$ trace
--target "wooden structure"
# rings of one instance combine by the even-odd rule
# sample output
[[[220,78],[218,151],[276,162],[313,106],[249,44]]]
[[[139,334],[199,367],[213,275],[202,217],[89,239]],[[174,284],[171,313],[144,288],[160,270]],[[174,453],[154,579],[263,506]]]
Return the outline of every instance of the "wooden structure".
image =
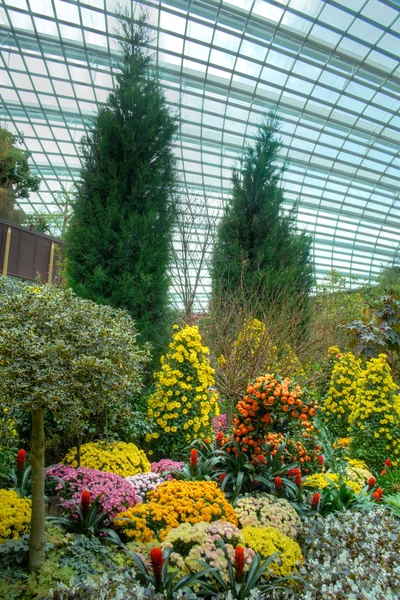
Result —
[[[25,227],[0,219],[0,275],[16,277],[28,281],[34,281],[40,276],[41,282],[59,282],[58,263],[63,251],[64,243],[60,240],[49,235],[37,232],[32,228]]]

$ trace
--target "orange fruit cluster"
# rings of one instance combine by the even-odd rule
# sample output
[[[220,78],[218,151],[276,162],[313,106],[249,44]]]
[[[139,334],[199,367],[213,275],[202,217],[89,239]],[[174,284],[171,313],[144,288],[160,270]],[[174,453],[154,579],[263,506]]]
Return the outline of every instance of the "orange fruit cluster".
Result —
[[[296,420],[301,429],[301,434],[304,439],[313,438],[314,425],[312,423],[312,419],[316,414],[318,407],[314,401],[305,401],[301,388],[288,378],[283,379],[277,375],[267,373],[248,384],[246,393],[237,405],[237,414],[233,422],[233,438],[240,446],[243,451],[252,456],[257,456],[263,453],[263,446],[267,441],[272,448],[272,453],[275,454],[279,445],[287,440],[281,433],[273,433],[267,431],[273,423],[287,422],[288,418]],[[301,442],[297,442],[290,450],[286,450],[289,459],[307,462],[312,459],[310,452],[306,450]]]

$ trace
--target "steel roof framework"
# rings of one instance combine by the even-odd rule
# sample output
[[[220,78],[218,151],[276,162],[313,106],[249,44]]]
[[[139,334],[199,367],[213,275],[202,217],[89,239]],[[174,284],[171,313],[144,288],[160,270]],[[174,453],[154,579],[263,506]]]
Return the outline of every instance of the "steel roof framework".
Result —
[[[400,3],[394,0],[144,0],[154,32],[153,48],[170,106],[179,108],[181,127],[175,146],[181,178],[189,193],[206,194],[217,219],[230,192],[230,171],[246,143],[250,143],[265,112],[277,106],[282,123],[282,161],[288,161],[283,180],[287,208],[299,199],[299,227],[306,227],[315,235],[314,254],[318,277],[333,269],[372,281],[382,266],[397,256],[400,240],[400,151]],[[115,0],[2,0],[0,7],[0,122],[23,134],[25,146],[32,151],[32,169],[43,178],[40,193],[32,196],[26,211],[59,211],[57,193],[80,177],[79,143],[99,102],[105,102],[118,66]],[[205,271],[197,299],[199,307],[205,303],[210,281]],[[126,1],[135,16],[139,7]]]

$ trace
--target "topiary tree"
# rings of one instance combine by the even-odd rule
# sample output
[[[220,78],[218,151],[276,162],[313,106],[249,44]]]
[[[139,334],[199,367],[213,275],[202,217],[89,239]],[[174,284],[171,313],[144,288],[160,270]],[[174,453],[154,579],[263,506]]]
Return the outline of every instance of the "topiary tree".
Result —
[[[156,380],[156,391],[149,397],[148,408],[148,417],[154,425],[154,431],[148,434],[146,439],[159,454],[172,458],[180,455],[186,446],[195,439],[211,438],[213,434],[212,419],[219,414],[216,394],[211,389],[214,384],[214,371],[211,367],[208,358],[209,349],[202,345],[201,337],[197,326],[186,326],[182,329],[175,325],[176,329],[167,354],[161,358],[161,370],[155,374]]]
[[[143,339],[157,344],[166,330],[165,323],[167,313],[169,281],[167,271],[170,260],[173,227],[177,211],[175,161],[172,145],[177,129],[177,121],[171,114],[151,57],[146,48],[149,42],[149,31],[143,18],[137,23],[121,17],[120,43],[122,57],[115,88],[104,105],[100,107],[90,132],[82,141],[82,157],[83,167],[67,235],[67,275],[69,284],[76,293],[99,303],[127,309],[136,322]]]
[[[350,448],[350,457],[363,460],[368,466],[377,470],[381,469],[385,459],[390,458],[394,466],[400,465],[400,401],[399,388],[393,381],[385,353],[368,361],[366,367],[361,373],[357,383],[357,391],[353,410],[349,418],[351,443]]]
[[[278,154],[282,144],[276,135],[278,130],[278,119],[271,114],[261,125],[255,139],[255,146],[247,146],[238,168],[234,168],[232,174],[233,190],[220,223],[213,254],[211,275],[214,295],[224,294],[226,290],[235,291],[244,287],[251,293],[266,288],[274,292],[269,298],[270,302],[282,296],[282,290],[286,291],[286,298],[291,298],[291,306],[297,309],[301,303],[307,304],[307,299],[313,283],[313,265],[311,255],[312,236],[305,232],[298,232],[296,224],[296,208],[287,214],[283,213],[284,196],[280,181],[282,170],[277,166]]]
[[[331,376],[328,393],[321,406],[322,418],[327,425],[331,434],[337,437],[347,437],[349,433],[349,418],[351,413],[355,408],[358,380],[360,376],[362,368],[362,362],[360,358],[356,358],[353,353],[348,352],[339,355],[335,362]]]
[[[6,293],[4,284],[0,279],[0,370],[1,396],[11,412],[15,409],[29,413],[32,418],[31,456],[32,476],[32,515],[29,546],[29,568],[36,571],[43,561],[45,549],[44,526],[44,455],[45,449],[44,418],[47,411],[53,413],[70,432],[80,435],[90,427],[100,433],[124,404],[127,395],[140,391],[142,372],[148,353],[139,349],[136,342],[137,332],[134,324],[128,313],[83,300],[71,292],[51,286],[36,287],[20,285],[15,293]]]

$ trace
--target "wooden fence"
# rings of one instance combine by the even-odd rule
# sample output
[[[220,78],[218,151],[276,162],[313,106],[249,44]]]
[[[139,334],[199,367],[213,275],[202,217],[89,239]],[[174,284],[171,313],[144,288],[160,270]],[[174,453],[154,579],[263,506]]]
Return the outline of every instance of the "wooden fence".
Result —
[[[40,276],[41,282],[59,282],[58,263],[63,250],[64,243],[60,240],[51,236],[37,232],[32,229],[17,225],[4,220],[0,220],[0,275],[17,277],[29,281],[34,281]]]

